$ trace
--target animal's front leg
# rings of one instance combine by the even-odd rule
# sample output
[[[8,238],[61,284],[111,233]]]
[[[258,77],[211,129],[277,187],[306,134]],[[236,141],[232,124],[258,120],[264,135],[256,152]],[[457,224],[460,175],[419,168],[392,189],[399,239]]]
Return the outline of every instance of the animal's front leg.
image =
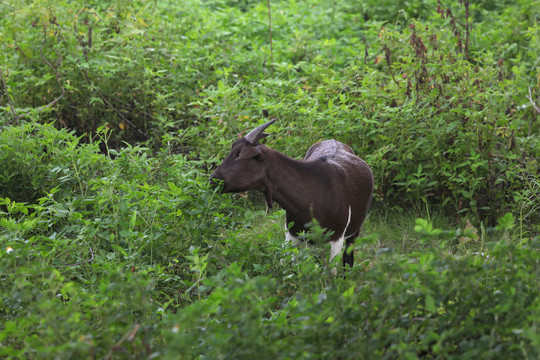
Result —
[[[285,241],[283,245],[284,246],[290,244],[294,245],[292,246],[297,246],[300,241],[297,236],[294,235],[289,232],[291,231],[288,231],[288,227],[286,226],[285,225],[286,234]]]

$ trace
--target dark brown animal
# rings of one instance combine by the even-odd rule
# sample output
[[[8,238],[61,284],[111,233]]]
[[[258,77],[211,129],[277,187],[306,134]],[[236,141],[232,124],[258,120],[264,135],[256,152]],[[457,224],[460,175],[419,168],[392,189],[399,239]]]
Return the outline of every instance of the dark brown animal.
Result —
[[[258,190],[264,193],[267,205],[271,208],[273,200],[286,210],[286,224],[293,223],[286,237],[286,241],[298,241],[296,237],[314,217],[322,227],[333,232],[330,238],[331,249],[330,261],[341,252],[344,244],[346,250],[358,235],[368,211],[373,191],[373,174],[367,163],[355,155],[351,148],[335,140],[327,140],[314,144],[300,162],[257,142],[266,135],[262,132],[276,120],[273,120],[256,128],[243,138],[234,142],[230,153],[211,175],[211,181],[222,180],[224,192],[241,192],[249,190]],[[343,264],[353,267],[353,254],[345,251],[343,257]]]

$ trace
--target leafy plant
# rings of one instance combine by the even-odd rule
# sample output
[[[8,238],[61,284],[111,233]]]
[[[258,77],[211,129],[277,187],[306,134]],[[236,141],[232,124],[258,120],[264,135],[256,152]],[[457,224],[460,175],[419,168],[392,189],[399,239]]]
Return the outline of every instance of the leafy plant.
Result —
[[[7,0],[0,5],[0,199],[0,356],[7,358],[254,358],[539,358],[538,237],[538,103],[538,5],[529,1],[344,1],[165,1],[67,2]],[[207,181],[210,172],[229,150],[231,142],[262,121],[261,117],[278,117],[268,146],[300,159],[314,142],[332,137],[348,144],[370,164],[376,177],[375,201],[361,236],[353,247],[356,267],[343,269],[338,258],[328,265],[324,230],[315,225],[304,235],[318,246],[284,245],[284,211],[266,209],[260,196],[222,194]],[[269,4],[272,17],[272,41],[269,35]]]

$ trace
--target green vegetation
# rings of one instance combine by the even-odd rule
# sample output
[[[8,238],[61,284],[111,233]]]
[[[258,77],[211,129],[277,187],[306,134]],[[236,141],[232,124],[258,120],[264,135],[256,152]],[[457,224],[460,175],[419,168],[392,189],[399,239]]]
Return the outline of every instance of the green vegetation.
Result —
[[[300,358],[385,359],[443,358],[536,359],[540,357],[540,238],[540,127],[536,107],[540,107],[540,4],[537,0],[457,1],[416,0],[412,1],[271,1],[271,28],[267,2],[246,0],[166,1],[6,1],[0,6],[0,357],[13,359],[126,358],[296,359]],[[268,145],[294,157],[301,157],[313,142],[332,137],[350,145],[372,167],[376,180],[375,202],[355,249],[356,267],[333,278],[326,263],[327,249],[283,246],[284,211],[266,210],[261,197],[222,195],[207,182],[210,171],[227,153],[233,140],[269,117],[277,117]],[[317,242],[324,240],[316,224],[309,236]]]

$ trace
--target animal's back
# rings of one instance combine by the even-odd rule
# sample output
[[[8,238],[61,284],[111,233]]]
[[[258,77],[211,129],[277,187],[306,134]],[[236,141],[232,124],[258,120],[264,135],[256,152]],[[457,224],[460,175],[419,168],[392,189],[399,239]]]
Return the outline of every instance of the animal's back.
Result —
[[[341,167],[352,176],[356,174],[365,180],[372,183],[372,174],[370,169],[366,162],[357,156],[350,147],[334,139],[319,142],[310,147],[305,156],[303,161],[321,161]]]
[[[348,146],[336,140],[331,139],[319,142],[311,146],[308,150],[304,158],[304,161],[309,161],[316,160],[322,158],[339,158],[344,156],[348,153],[354,155],[355,155],[352,149]]]
[[[326,140],[315,144],[309,149],[304,158],[304,162],[321,162],[325,172],[335,170],[336,177],[331,176],[333,185],[328,188],[335,200],[336,207],[328,210],[335,211],[335,215],[346,218],[346,214],[350,205],[352,212],[352,216],[351,223],[346,234],[357,232],[367,214],[373,190],[373,177],[372,172],[369,166],[365,161],[358,157],[350,147],[336,140]],[[337,208],[342,206],[342,210]]]

